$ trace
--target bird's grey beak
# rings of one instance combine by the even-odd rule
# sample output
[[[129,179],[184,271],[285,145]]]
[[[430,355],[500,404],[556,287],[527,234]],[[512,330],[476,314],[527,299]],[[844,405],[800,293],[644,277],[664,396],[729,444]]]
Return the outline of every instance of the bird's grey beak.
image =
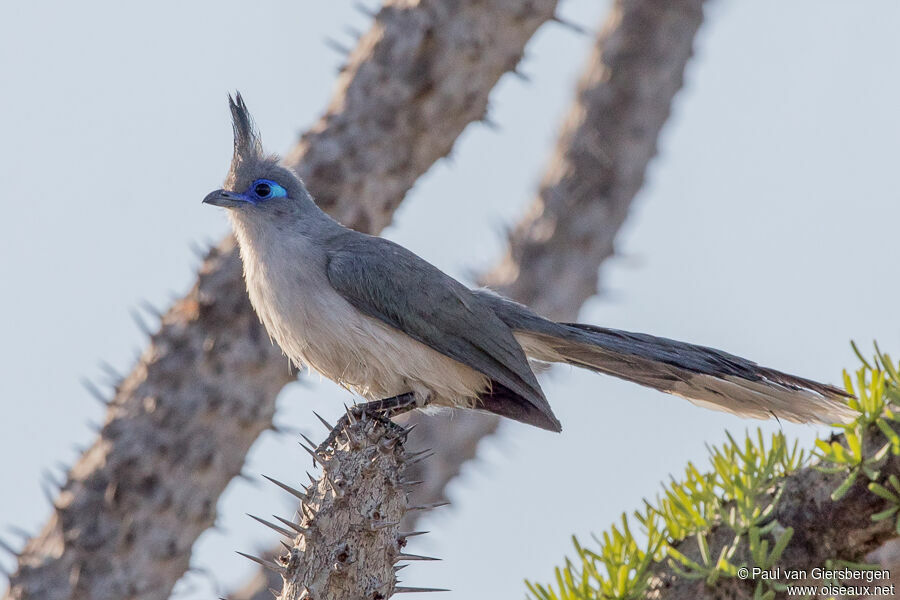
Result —
[[[247,200],[240,194],[222,189],[219,189],[212,192],[205,197],[202,202],[208,204],[215,206],[227,208],[233,208],[247,203]]]

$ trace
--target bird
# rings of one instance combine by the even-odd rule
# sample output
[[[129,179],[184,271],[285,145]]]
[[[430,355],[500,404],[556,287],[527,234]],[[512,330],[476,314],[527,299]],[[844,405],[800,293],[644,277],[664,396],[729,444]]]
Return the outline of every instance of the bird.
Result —
[[[849,394],[836,387],[778,371],[716,349],[649,335],[578,323],[555,322],[488,289],[471,289],[414,253],[390,240],[346,228],[320,209],[297,174],[264,151],[260,137],[242,96],[228,97],[234,134],[233,158],[223,187],[208,194],[202,203],[226,209],[238,244],[250,302],[270,337],[299,369],[306,366],[365,399],[360,410],[391,416],[413,409],[467,408],[487,412],[558,433],[562,429],[535,375],[536,364],[563,363],[616,377],[690,400],[696,405],[753,418],[777,418],[793,422],[830,424],[849,421],[857,414],[847,404]]]

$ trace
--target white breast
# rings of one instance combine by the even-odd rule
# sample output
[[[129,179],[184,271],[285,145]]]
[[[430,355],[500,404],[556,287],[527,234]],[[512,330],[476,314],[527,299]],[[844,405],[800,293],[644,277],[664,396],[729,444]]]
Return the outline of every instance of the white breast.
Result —
[[[304,365],[370,400],[386,398],[412,391],[424,403],[449,406],[471,406],[478,394],[488,387],[488,377],[438,352],[383,323],[362,314],[331,287],[326,274],[326,258],[301,237],[291,237],[289,246],[269,244],[265,246],[241,244],[241,251],[250,299],[261,320],[272,338],[298,367]]]

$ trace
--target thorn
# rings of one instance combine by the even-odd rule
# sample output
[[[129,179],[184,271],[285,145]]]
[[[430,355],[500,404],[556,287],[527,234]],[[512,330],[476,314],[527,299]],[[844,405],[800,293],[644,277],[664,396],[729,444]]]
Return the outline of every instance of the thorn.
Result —
[[[425,480],[414,480],[412,481],[402,481],[401,480],[400,485],[404,487],[413,487],[421,484],[425,482]]]
[[[147,337],[152,337],[153,333],[151,329],[144,320],[140,312],[133,308],[129,310],[130,316],[137,326],[140,331]]]
[[[355,451],[368,445],[367,438],[363,435],[356,436],[351,434],[347,429],[341,430],[347,439],[348,446],[351,451]]]
[[[393,449],[400,441],[400,437],[396,437],[392,438],[388,438],[382,439],[379,443],[379,448],[385,451],[389,451]]]
[[[258,487],[259,483],[258,479],[252,475],[249,474],[243,471],[241,471],[235,476],[250,484],[254,487]]]
[[[409,564],[404,564],[402,565],[395,565],[394,564],[393,569],[395,573],[409,566]]]
[[[355,424],[357,421],[356,417],[352,414],[349,408],[345,403],[344,406],[348,421],[348,424]]]
[[[311,520],[315,517],[315,511],[304,502],[302,500],[300,503],[301,512],[302,516],[304,516]],[[307,515],[307,509],[310,512]]]
[[[112,400],[107,399],[103,393],[88,379],[85,378],[81,380],[82,386],[87,390],[90,395],[103,405],[103,407],[108,407]]]
[[[282,576],[286,576],[288,572],[287,569],[273,562],[238,551],[236,553],[256,563],[265,568],[282,575]]]
[[[113,384],[118,384],[124,377],[114,369],[108,362],[102,361],[99,366],[104,372],[106,376],[110,379]]]
[[[354,8],[359,12],[371,18],[375,17],[377,13],[376,11],[367,7],[360,2],[356,2],[358,3],[354,3]]]
[[[55,499],[54,495],[51,491],[46,481],[42,481],[40,485],[45,498],[54,510],[58,510],[58,509],[55,503]]]
[[[372,531],[376,531],[400,524],[399,521],[394,521],[380,520],[378,521],[372,521],[366,526],[368,530]]]
[[[281,598],[281,592],[273,588],[268,588],[268,589],[273,595],[275,599]]]
[[[275,524],[261,518],[248,513],[246,513],[249,517],[271,529],[279,533],[288,538],[294,539],[295,534],[288,530]]]
[[[440,558],[431,557],[419,555],[407,554],[401,554],[396,555],[395,560],[398,561],[402,560],[411,561],[440,561]]]
[[[227,535],[230,531],[225,527],[223,526],[219,520],[216,520],[209,528],[223,535]]]
[[[153,304],[146,300],[142,300],[138,305],[145,310],[149,314],[153,316],[158,319],[162,319],[163,315],[163,312],[156,308]]]
[[[343,55],[347,55],[350,53],[350,49],[331,37],[325,37],[324,42],[325,46],[333,50],[338,53]]]
[[[22,538],[24,542],[25,541],[29,540],[33,537],[29,532],[17,526],[13,525],[8,525],[7,530],[17,536]]]
[[[513,75],[522,81],[527,83],[531,83],[532,79],[530,76],[524,73],[517,68],[516,68],[511,71],[512,76]]]
[[[500,129],[499,124],[487,115],[482,117],[481,121],[485,126],[494,131],[499,131]]]
[[[356,28],[349,26],[344,27],[344,32],[351,36],[355,41],[362,37],[362,32]]]
[[[416,423],[414,423],[408,427],[404,428],[400,436],[404,438],[407,438],[410,432],[411,432],[420,424]]]
[[[312,449],[306,446],[303,443],[299,442],[297,443],[308,453],[309,453],[312,458],[314,467],[322,459],[316,454],[315,450]]]
[[[419,457],[407,462],[407,465],[411,465],[416,464],[425,460],[426,460],[431,457],[435,454],[434,452],[430,452],[428,453],[423,455]]]
[[[292,551],[293,548],[288,544],[282,540],[280,540],[280,544],[288,551]]]
[[[313,413],[318,419],[326,428],[330,433],[334,428],[334,426],[332,425],[317,413],[314,411],[312,411]]]
[[[557,15],[553,15],[550,19],[550,21],[554,22],[580,35],[589,35],[589,31],[585,28],[572,21],[567,20],[562,18]]]
[[[51,471],[45,468],[42,472],[42,476],[46,482],[53,485],[57,488],[62,489],[64,483],[61,483],[56,479]]]
[[[311,447],[315,448],[318,446],[311,439],[302,433],[300,433],[300,435]]]
[[[286,525],[298,533],[304,534],[310,530],[291,521],[282,518],[275,515],[272,516],[282,523]]]
[[[305,499],[306,495],[292,487],[266,475],[262,475],[263,477],[299,499]]]
[[[408,453],[405,457],[405,458],[410,459],[416,458],[423,455],[433,451],[432,447],[426,449],[412,453]]]
[[[317,481],[309,472],[310,471],[306,471],[306,473],[310,481],[311,485],[317,485],[318,482]]]
[[[445,592],[451,590],[440,588],[428,588],[414,587],[396,586],[394,589],[394,593],[415,593],[438,592]]]
[[[90,446],[77,444],[72,444],[70,447],[72,451],[80,456],[87,452]]]
[[[335,480],[332,480],[327,472],[323,472],[323,475],[331,487],[335,498],[341,498],[344,496],[344,492],[342,486],[338,486]]]
[[[300,429],[291,426],[285,423],[274,423],[274,421],[272,425],[273,431],[284,434],[291,434],[291,435],[300,433]]]
[[[15,558],[20,558],[18,557],[22,554],[14,549],[1,538],[0,539],[0,549],[4,550]]]
[[[211,571],[207,568],[194,565],[188,567],[186,571],[187,574],[196,574],[211,577],[212,575]]]
[[[408,507],[406,510],[408,511],[429,510],[440,507],[445,506],[451,504],[447,500],[442,502],[438,502]]]
[[[402,532],[398,533],[398,538],[407,538],[421,535],[429,533],[429,531],[415,531],[411,532]]]
[[[189,244],[189,248],[194,255],[199,259],[204,260],[208,252],[208,250],[202,246],[199,242],[195,241],[191,241]]]

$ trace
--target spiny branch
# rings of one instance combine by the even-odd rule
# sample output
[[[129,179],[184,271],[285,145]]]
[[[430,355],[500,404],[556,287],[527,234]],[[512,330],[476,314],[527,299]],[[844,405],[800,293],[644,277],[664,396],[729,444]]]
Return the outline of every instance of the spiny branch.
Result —
[[[317,453],[317,459],[322,466],[322,473],[306,493],[299,494],[301,504],[299,523],[276,516],[285,528],[258,517],[251,517],[286,538],[285,552],[279,554],[274,561],[242,554],[282,579],[280,600],[367,598],[387,598],[396,593],[416,591],[443,591],[437,588],[413,588],[397,586],[396,573],[401,567],[396,563],[406,561],[429,561],[438,559],[404,552],[408,538],[425,532],[401,532],[399,525],[404,513],[410,510],[427,510],[437,506],[409,506],[407,496],[407,464],[417,458],[406,451],[403,442],[404,434],[373,419],[363,418],[344,426],[326,451]],[[293,486],[268,478],[274,483],[294,496],[299,493]]]

